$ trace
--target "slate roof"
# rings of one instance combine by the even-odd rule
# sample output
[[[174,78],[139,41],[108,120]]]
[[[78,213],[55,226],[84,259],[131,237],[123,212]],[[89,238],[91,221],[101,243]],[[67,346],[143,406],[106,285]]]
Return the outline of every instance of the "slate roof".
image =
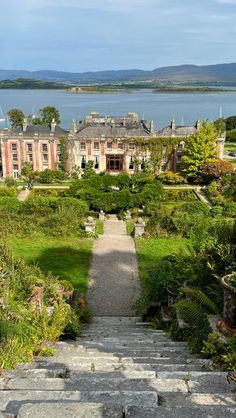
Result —
[[[196,132],[197,131],[196,127],[192,126],[177,126],[175,127],[177,128],[173,129],[169,126],[167,127],[165,127],[157,132],[157,136],[173,136],[173,135],[177,137],[186,137]]]
[[[35,134],[37,134],[40,136],[51,136],[49,135],[53,133],[53,136],[59,137],[59,136],[67,134],[69,132],[64,129],[58,126],[56,126],[54,132],[51,132],[51,128],[49,126],[39,125],[30,125],[28,126],[27,126],[26,130],[24,133],[22,128],[16,128],[15,130],[11,131],[12,135],[22,133],[24,137],[27,136],[31,136]]]
[[[123,137],[148,137],[152,136],[147,128],[141,123],[135,123],[137,124],[127,125],[128,126],[118,125],[113,126],[111,125],[97,125],[81,124],[77,132],[76,137],[81,138],[99,138],[103,137],[107,138],[112,137],[118,137],[116,138]]]

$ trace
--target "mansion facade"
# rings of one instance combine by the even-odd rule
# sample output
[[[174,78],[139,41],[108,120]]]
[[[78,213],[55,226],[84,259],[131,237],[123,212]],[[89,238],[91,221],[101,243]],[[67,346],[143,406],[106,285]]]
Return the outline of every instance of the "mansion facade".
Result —
[[[170,170],[178,171],[184,147],[188,137],[199,130],[201,126],[200,120],[196,122],[195,126],[177,126],[173,119],[169,126],[156,132],[153,122],[148,123],[140,119],[136,113],[131,112],[124,116],[102,116],[95,112],[93,112],[78,124],[73,120],[70,131],[62,129],[53,120],[50,127],[39,125],[28,125],[26,118],[21,128],[0,130],[0,176],[19,178],[22,166],[26,161],[30,163],[34,171],[41,171],[47,169],[56,170],[60,168],[60,138],[67,137],[68,166],[67,170],[72,171],[76,166],[83,170],[89,161],[93,161],[93,166],[96,172],[118,173],[125,172],[132,174],[138,169],[143,170],[151,155],[148,144],[162,144],[162,158],[160,171]],[[216,142],[216,158],[223,158],[224,142],[223,134]],[[168,154],[168,148],[165,144],[165,138],[174,138],[178,139],[174,148]],[[140,145],[145,142],[145,147]]]

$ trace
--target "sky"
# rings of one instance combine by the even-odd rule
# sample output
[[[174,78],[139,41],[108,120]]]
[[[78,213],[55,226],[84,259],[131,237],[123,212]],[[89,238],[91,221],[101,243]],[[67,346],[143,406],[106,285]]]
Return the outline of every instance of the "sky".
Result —
[[[129,69],[135,68],[149,70],[164,66],[186,64],[206,65],[210,64],[236,62],[236,0],[0,0],[0,69],[22,69],[31,70],[50,69],[54,70],[76,72]]]

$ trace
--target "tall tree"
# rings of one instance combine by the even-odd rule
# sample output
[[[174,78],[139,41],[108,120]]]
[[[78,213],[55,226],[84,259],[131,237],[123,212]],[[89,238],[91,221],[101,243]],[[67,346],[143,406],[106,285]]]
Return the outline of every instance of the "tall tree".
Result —
[[[60,160],[59,167],[62,171],[66,172],[68,167],[67,168],[68,158],[67,140],[67,137],[65,136],[61,136],[59,140],[60,144]]]
[[[33,123],[36,124],[36,123],[39,124],[51,126],[50,125],[54,119],[57,125],[59,125],[61,121],[60,118],[60,114],[58,110],[53,106],[46,106],[42,108],[41,108],[39,112],[39,117],[35,118],[35,121],[33,118]]]
[[[204,164],[210,163],[215,160],[216,148],[216,141],[219,135],[214,126],[208,122],[204,122],[200,130],[192,135],[186,140],[186,144],[184,148],[182,160],[182,173],[188,178],[192,177],[200,168]]]
[[[12,108],[14,109],[10,109],[7,114],[9,118],[12,128],[22,127],[25,115],[24,115],[23,111],[17,108]]]

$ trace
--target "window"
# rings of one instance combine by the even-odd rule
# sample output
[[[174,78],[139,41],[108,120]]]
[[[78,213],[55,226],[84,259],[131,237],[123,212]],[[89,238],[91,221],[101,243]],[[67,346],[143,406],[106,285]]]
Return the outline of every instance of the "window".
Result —
[[[112,150],[112,142],[107,142],[107,150]]]
[[[14,164],[13,167],[13,176],[15,179],[19,177],[19,169],[18,164]]]
[[[93,146],[94,150],[99,150],[99,142],[94,142]]]
[[[133,143],[129,143],[129,150],[134,150],[135,148],[135,144]]]
[[[43,154],[43,162],[46,163],[48,162],[48,155],[47,154]]]
[[[166,155],[167,147],[166,145],[163,145],[162,150],[162,155],[165,156]]]
[[[123,146],[124,148],[123,143],[119,142],[121,143],[118,143],[118,148],[119,150],[123,150]]]
[[[94,156],[94,169],[99,169],[99,156]]]
[[[33,151],[33,147],[31,143],[27,144],[27,150],[28,152],[32,152]]]
[[[84,169],[85,169],[86,165],[86,159],[84,155],[81,160],[81,168]]]
[[[134,164],[133,157],[131,157],[130,160],[129,166],[129,170],[133,170],[134,168]]]
[[[17,145],[18,144],[14,143],[12,144],[11,145],[11,150],[13,151],[17,151]]]
[[[86,150],[86,143],[84,142],[80,142],[80,150]]]
[[[145,168],[145,160],[143,156],[141,164],[141,170],[144,170]]]
[[[28,162],[33,162],[33,155],[32,154],[28,154],[27,159],[28,157]]]
[[[47,152],[48,150],[48,145],[46,144],[42,144],[42,150],[43,152]]]
[[[18,161],[18,157],[17,153],[13,153],[15,154],[12,154],[12,160],[14,161]]]
[[[61,144],[57,144],[57,153],[60,153],[61,151]]]
[[[183,150],[183,144],[178,144],[177,148],[177,152],[182,152]]]

